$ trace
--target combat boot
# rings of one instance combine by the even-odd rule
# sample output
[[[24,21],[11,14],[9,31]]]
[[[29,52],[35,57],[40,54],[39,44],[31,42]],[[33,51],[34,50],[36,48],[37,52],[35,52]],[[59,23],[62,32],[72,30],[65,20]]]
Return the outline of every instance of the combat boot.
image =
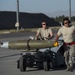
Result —
[[[73,64],[70,64],[70,71],[73,72]]]
[[[70,66],[71,65],[67,64],[67,68],[66,71],[70,71]]]

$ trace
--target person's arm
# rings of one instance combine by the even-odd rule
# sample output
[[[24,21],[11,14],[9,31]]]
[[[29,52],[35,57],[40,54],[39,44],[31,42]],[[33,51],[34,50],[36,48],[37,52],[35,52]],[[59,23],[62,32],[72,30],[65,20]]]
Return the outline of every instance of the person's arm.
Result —
[[[52,30],[51,30],[50,34],[50,38],[52,38],[54,36]]]
[[[57,34],[54,42],[57,42],[60,36]]]
[[[59,38],[62,34],[62,28],[60,28],[57,33],[54,41],[54,46],[58,46],[58,40]]]
[[[53,33],[51,29],[49,29],[49,36],[47,38],[48,40],[52,38],[53,38],[54,34],[53,36]]]
[[[58,31],[55,38],[55,42],[57,42],[59,38],[62,34],[62,29],[63,31],[62,26]]]
[[[62,33],[62,28],[60,28],[57,33],[54,41],[54,45],[55,47],[59,46],[58,41],[58,40]]]
[[[36,35],[35,36],[35,40],[37,40],[40,34],[40,29],[38,29]]]
[[[55,47],[59,46],[58,41],[59,35],[57,33],[54,43],[54,47]]]
[[[35,38],[36,41],[39,35],[39,33],[37,31]]]

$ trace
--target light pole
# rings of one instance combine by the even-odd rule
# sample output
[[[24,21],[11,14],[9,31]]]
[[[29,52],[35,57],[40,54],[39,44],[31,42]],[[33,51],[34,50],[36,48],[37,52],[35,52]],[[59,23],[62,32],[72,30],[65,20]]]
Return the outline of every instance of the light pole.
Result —
[[[69,20],[71,20],[71,0],[69,0]]]
[[[17,0],[17,6],[16,17],[16,22],[15,26],[17,29],[18,32],[19,30],[19,0]]]

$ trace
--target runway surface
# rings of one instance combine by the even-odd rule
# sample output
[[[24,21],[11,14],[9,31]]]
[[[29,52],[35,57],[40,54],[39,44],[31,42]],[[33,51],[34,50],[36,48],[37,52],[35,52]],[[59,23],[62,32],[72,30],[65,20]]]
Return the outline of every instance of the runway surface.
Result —
[[[39,70],[36,68],[27,68],[27,71],[25,72],[20,72],[19,68],[18,70],[17,67],[17,61],[20,57],[20,54],[21,52],[17,50],[9,49],[0,48],[0,75],[75,75],[75,70],[72,72],[66,72],[65,69],[61,68],[63,69],[51,70],[49,71]],[[31,36],[34,36],[35,34],[36,33],[31,33],[25,32],[27,33],[23,32],[19,32],[21,33],[17,33],[5,34],[2,35],[1,33],[0,38],[0,42],[9,41],[15,40],[19,40],[28,39],[30,35]]]

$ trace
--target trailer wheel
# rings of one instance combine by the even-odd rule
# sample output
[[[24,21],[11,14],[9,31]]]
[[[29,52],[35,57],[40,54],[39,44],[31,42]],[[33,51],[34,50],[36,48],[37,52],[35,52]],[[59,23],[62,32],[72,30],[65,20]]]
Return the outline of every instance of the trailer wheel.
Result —
[[[46,62],[43,62],[43,67],[45,71],[49,71],[49,64],[46,60]]]
[[[26,62],[23,56],[22,56],[19,61],[19,67],[21,72],[26,71]]]
[[[19,60],[17,60],[17,67],[19,70]]]
[[[51,61],[50,63],[50,67],[52,70],[53,66],[53,63]]]

